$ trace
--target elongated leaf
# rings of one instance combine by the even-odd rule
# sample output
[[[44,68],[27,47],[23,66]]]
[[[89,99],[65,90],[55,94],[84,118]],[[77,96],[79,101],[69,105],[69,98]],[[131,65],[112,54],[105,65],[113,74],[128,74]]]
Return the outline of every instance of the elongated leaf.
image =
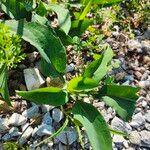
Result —
[[[89,0],[88,4],[87,4],[82,13],[80,16],[79,20],[83,20],[89,11],[92,3],[92,0]]]
[[[22,3],[21,3],[17,0],[1,0],[0,4],[0,8],[8,15],[12,18],[14,18],[18,20],[20,19],[27,18],[29,19],[31,16],[31,12],[28,12],[25,8]]]
[[[71,18],[69,12],[70,11],[66,9],[59,5],[53,4],[49,5],[45,4],[44,5],[47,10],[54,10],[52,11],[56,12],[58,18],[58,22],[61,29],[62,29],[67,35],[71,27]]]
[[[93,0],[93,4],[99,4],[104,6],[107,5],[112,5],[122,1],[124,0]]]
[[[8,88],[7,83],[7,69],[4,65],[0,70],[0,93],[2,97],[6,102],[7,104],[11,106],[11,102],[10,101]]]
[[[30,42],[30,44],[37,48],[43,58],[48,63],[53,65],[56,70],[60,73],[65,73],[66,67],[66,54],[65,49],[59,38],[53,34],[53,30],[49,27],[40,24],[35,22],[25,23],[27,22],[18,22],[13,20],[11,21],[6,21],[5,23],[9,26],[10,30],[21,35],[24,40]],[[13,27],[12,25],[13,23]]]
[[[111,61],[113,56],[113,52],[110,47],[108,47],[102,56],[103,57],[101,57],[98,59],[94,61],[87,67],[83,76],[85,77],[89,77],[94,79],[94,80],[98,82],[106,75],[109,70],[110,67],[109,66],[110,61]]]
[[[135,107],[136,100],[138,99],[137,93],[139,90],[139,88],[129,86],[111,85],[104,85],[102,89],[100,90],[98,95],[97,98],[102,98],[103,101],[108,105],[112,107],[116,110],[116,112],[120,117],[126,121],[130,119],[133,114]]]
[[[55,106],[59,106],[64,104],[68,101],[68,97],[67,92],[62,90],[62,89],[54,87],[48,87],[46,88],[42,88],[30,91],[17,91],[17,94],[28,100],[38,104],[47,104]]]
[[[77,77],[75,78],[73,78],[73,79],[69,81],[67,89],[69,92],[78,92],[90,90],[98,86],[99,84],[92,79],[91,78]]]
[[[96,109],[95,107],[90,104],[84,102],[78,101],[77,101],[73,107],[73,109],[72,111],[75,119],[79,121],[84,126],[88,136],[91,144],[93,148],[93,150],[112,150],[112,144],[111,137],[108,126],[103,117]]]

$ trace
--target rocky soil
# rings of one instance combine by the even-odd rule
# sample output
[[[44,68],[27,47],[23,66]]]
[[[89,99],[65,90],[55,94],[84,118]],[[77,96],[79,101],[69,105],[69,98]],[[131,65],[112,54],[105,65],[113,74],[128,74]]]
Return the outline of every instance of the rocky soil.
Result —
[[[120,84],[128,85],[137,86],[141,87],[140,96],[138,100],[134,114],[132,120],[129,122],[124,122],[118,117],[113,109],[106,106],[103,102],[99,102],[96,100],[93,101],[93,105],[99,109],[104,116],[106,120],[112,128],[128,133],[130,137],[123,137],[119,135],[113,135],[113,150],[146,150],[150,149],[150,40],[150,28],[148,27],[144,34],[137,30],[134,31],[136,35],[134,39],[129,39],[129,36],[127,34],[117,31],[113,32],[111,36],[104,41],[107,43],[113,48],[115,54],[114,61],[117,60],[121,64],[119,68],[113,70],[110,74],[116,76],[116,81]],[[0,100],[0,139],[2,142],[9,141],[18,141],[19,145],[28,146],[32,149],[41,150],[77,150],[81,149],[76,131],[73,125],[71,124],[59,135],[54,139],[49,141],[45,144],[37,145],[37,144],[51,135],[60,128],[64,121],[64,115],[59,107],[55,109],[53,106],[43,105],[38,105],[22,100],[17,96],[11,96],[12,100],[13,108],[9,108],[4,102]],[[14,89],[23,90],[29,90],[37,88],[42,86],[46,84],[45,81],[48,82],[40,73],[38,69],[38,56],[39,56],[37,52],[28,53],[27,59],[20,65],[18,70],[13,70],[9,72],[9,87],[11,95],[14,95]],[[68,65],[68,70],[67,79],[74,74],[74,70],[78,68],[78,62],[77,58],[73,58],[74,63],[70,61]],[[90,150],[91,148],[87,136],[83,131],[85,147],[85,150]],[[86,97],[84,101],[88,102],[90,101],[90,97]],[[35,148],[35,144],[37,147]]]

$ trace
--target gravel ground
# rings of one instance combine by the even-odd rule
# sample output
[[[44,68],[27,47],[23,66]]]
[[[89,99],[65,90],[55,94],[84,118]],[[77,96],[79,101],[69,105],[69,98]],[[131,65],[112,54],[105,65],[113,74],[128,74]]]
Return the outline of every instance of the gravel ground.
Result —
[[[140,33],[142,32],[136,30],[136,35],[134,39],[129,39],[125,33],[118,32],[116,31],[112,33],[112,36],[106,39],[105,42],[110,44],[115,54],[114,60],[118,60],[121,65],[119,68],[113,70],[110,74],[115,75],[117,82],[121,84],[128,85],[137,86],[141,87],[140,96],[137,102],[137,106],[132,119],[128,123],[123,121],[118,117],[113,109],[106,106],[103,102],[99,102],[96,100],[93,101],[93,105],[98,108],[103,115],[106,120],[112,128],[126,132],[129,134],[129,138],[120,136],[121,135],[115,135],[112,137],[113,141],[113,150],[146,150],[150,149],[150,40],[150,28],[146,29],[145,33]],[[77,150],[81,149],[79,143],[77,134],[72,124],[71,124],[59,135],[53,140],[50,140],[47,144],[43,144],[35,148],[32,147],[37,144],[44,139],[48,137],[53,133],[60,128],[64,121],[64,115],[60,109],[61,108],[55,108],[51,106],[45,105],[40,106],[33,103],[29,103],[18,98],[12,96],[13,102],[14,107],[10,109],[4,102],[0,100],[1,105],[0,106],[0,138],[2,142],[9,141],[18,141],[19,145],[28,146],[32,149],[41,150]],[[46,80],[42,77],[37,68],[38,64],[36,64],[38,55],[36,52],[28,54],[28,58],[24,64],[19,65],[19,70],[15,71],[15,70],[9,72],[10,81],[9,82],[9,88],[13,96],[14,94],[14,89],[25,90],[39,87],[44,85]],[[70,60],[68,67],[68,71],[67,78],[69,78],[73,75],[74,69],[78,68],[80,61],[76,56],[73,63]],[[90,150],[91,148],[86,134],[83,131],[85,147],[85,150]],[[88,102],[90,101],[90,97],[86,97],[84,101]],[[47,78],[47,85],[49,80]],[[30,64],[25,63],[27,62],[30,62]],[[31,69],[28,69],[29,65]]]

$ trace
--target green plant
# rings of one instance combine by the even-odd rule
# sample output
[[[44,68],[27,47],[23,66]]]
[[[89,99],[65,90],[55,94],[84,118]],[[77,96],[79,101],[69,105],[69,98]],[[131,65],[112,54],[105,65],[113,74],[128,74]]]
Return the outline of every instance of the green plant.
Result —
[[[75,125],[79,130],[82,123],[83,127],[84,126],[92,146],[94,150],[112,150],[111,138],[109,128],[105,121],[103,117],[94,106],[85,102],[79,95],[85,94],[88,96],[92,96],[97,98],[105,102],[109,106],[113,107],[116,111],[120,117],[126,121],[130,119],[133,113],[136,101],[139,98],[136,94],[140,89],[135,87],[116,85],[111,78],[104,80],[107,73],[111,68],[110,62],[113,56],[112,50],[108,47],[104,53],[95,60],[87,67],[82,75],[74,78],[65,84],[63,88],[51,87],[42,88],[30,91],[18,91],[17,93],[24,98],[38,104],[47,104],[55,106],[63,106],[62,109],[66,116],[66,119],[70,119]],[[72,107],[69,111],[65,109],[65,105],[70,99],[70,95],[76,95],[76,98],[72,102]]]
[[[24,148],[20,146],[13,142],[6,142],[4,143],[3,144],[3,149],[6,150],[30,150],[28,148]]]
[[[9,93],[8,95],[7,80],[7,70],[9,70],[11,68],[15,68],[20,61],[24,59],[25,55],[26,54],[21,54],[21,38],[17,35],[11,34],[8,27],[5,24],[1,23],[0,24],[0,93],[4,99],[9,104],[10,104]]]
[[[77,129],[82,148],[84,149],[81,135],[80,126],[84,126],[92,146],[94,150],[112,150],[112,144],[110,132],[125,135],[125,134],[110,129],[99,111],[91,104],[84,102],[81,95],[91,96],[105,102],[109,106],[114,108],[119,116],[126,121],[130,119],[133,113],[136,101],[138,98],[137,93],[139,88],[127,86],[116,85],[111,78],[106,78],[107,73],[112,67],[111,62],[113,55],[113,53],[110,47],[106,48],[101,55],[97,55],[94,60],[85,70],[83,74],[74,78],[69,81],[65,81],[63,77],[66,72],[66,56],[65,45],[73,42],[71,36],[79,36],[86,30],[93,21],[85,17],[89,11],[95,4],[97,6],[95,7],[111,5],[121,0],[98,1],[100,0],[84,0],[80,2],[82,6],[79,12],[73,12],[72,21],[68,9],[65,8],[66,5],[51,4],[47,4],[39,0],[37,3],[31,3],[27,6],[23,1],[9,0],[9,8],[6,1],[2,0],[2,8],[9,16],[13,18],[12,20],[6,20],[5,23],[10,29],[12,33],[17,33],[26,41],[35,47],[39,52],[41,56],[41,72],[46,76],[62,81],[63,85],[62,87],[47,87],[29,91],[17,91],[18,94],[28,100],[40,104],[47,104],[56,106],[60,106],[66,116],[66,120],[63,126],[48,139],[50,139],[60,133],[68,124],[69,120],[73,122]],[[58,26],[54,29],[49,24],[50,21],[46,18],[48,12],[57,14],[58,22]],[[14,4],[20,7],[21,14],[15,13],[19,10],[13,8]],[[71,103],[71,107],[68,111],[66,107],[67,103]],[[3,8],[8,8],[7,11]],[[40,144],[44,142],[43,140]]]

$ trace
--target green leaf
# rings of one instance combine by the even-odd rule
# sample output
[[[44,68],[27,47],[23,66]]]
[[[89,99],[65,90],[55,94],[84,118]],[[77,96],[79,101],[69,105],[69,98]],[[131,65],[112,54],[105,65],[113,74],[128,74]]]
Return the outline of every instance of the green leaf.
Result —
[[[96,97],[101,99],[109,106],[113,107],[116,111],[116,112],[120,117],[126,121],[128,121],[132,117],[135,107],[136,100],[138,99],[137,93],[139,90],[139,88],[129,86],[111,85],[104,85],[101,90],[100,90],[98,95]]]
[[[56,12],[58,19],[59,26],[67,35],[71,27],[71,18],[69,12],[69,10],[62,7],[63,6],[53,4],[49,5],[45,4],[44,5],[48,12],[50,10],[51,11],[52,9],[55,13]]]
[[[0,93],[3,99],[5,100],[7,104],[11,106],[11,102],[9,97],[9,93],[7,83],[7,69],[4,65],[0,70]]]
[[[37,104],[46,104],[56,106],[60,106],[65,104],[68,100],[68,96],[67,92],[62,90],[62,89],[54,87],[48,87],[44,88],[41,88],[30,91],[17,91],[17,94],[28,100],[33,102]]]
[[[103,57],[101,57],[98,59],[92,62],[86,69],[83,76],[86,77],[92,78],[96,81],[98,82],[106,75],[110,68],[109,64],[112,59],[113,55],[113,52],[110,47],[108,47],[102,56]]]
[[[112,150],[112,144],[111,137],[108,126],[103,117],[98,111],[95,107],[90,104],[81,101],[77,101],[73,107],[73,109],[72,111],[75,119],[81,122],[82,125],[84,126],[88,136],[91,144],[93,148],[93,150]]]
[[[98,87],[99,84],[92,79],[90,78],[78,77],[77,77],[73,78],[73,79],[69,81],[67,88],[68,91],[71,92],[75,92],[88,91],[96,87]]]
[[[36,0],[20,0],[20,1],[23,5],[27,11],[31,11],[35,9],[36,7]]]
[[[115,130],[111,128],[109,128],[110,132],[115,135],[120,135],[126,137],[130,136],[126,133],[121,131]]]
[[[25,18],[30,19],[31,15],[31,12],[28,12],[22,3],[21,3],[17,0],[1,0],[0,4],[0,8],[8,15],[12,18],[14,18],[18,20],[21,19]]]
[[[115,4],[119,2],[122,2],[124,0],[93,0],[93,4],[99,4],[105,6],[105,5],[109,6]]]
[[[93,21],[94,20],[90,19],[85,18],[84,20],[76,20],[71,22],[71,28],[70,32],[69,32],[72,37],[75,36],[81,36],[85,31],[93,22]]]
[[[30,42],[30,44],[37,48],[44,60],[48,63],[53,65],[56,70],[60,73],[65,73],[66,69],[66,53],[65,48],[58,37],[57,36],[53,34],[53,29],[44,25],[34,22],[26,23],[28,22],[19,22],[12,20],[10,21],[6,21],[7,26],[9,26],[10,30],[16,33],[20,34],[25,41]],[[12,25],[13,23],[13,27]]]
[[[90,0],[84,9],[81,15],[80,16],[79,20],[83,20],[87,14],[91,6],[92,2],[92,0]]]

